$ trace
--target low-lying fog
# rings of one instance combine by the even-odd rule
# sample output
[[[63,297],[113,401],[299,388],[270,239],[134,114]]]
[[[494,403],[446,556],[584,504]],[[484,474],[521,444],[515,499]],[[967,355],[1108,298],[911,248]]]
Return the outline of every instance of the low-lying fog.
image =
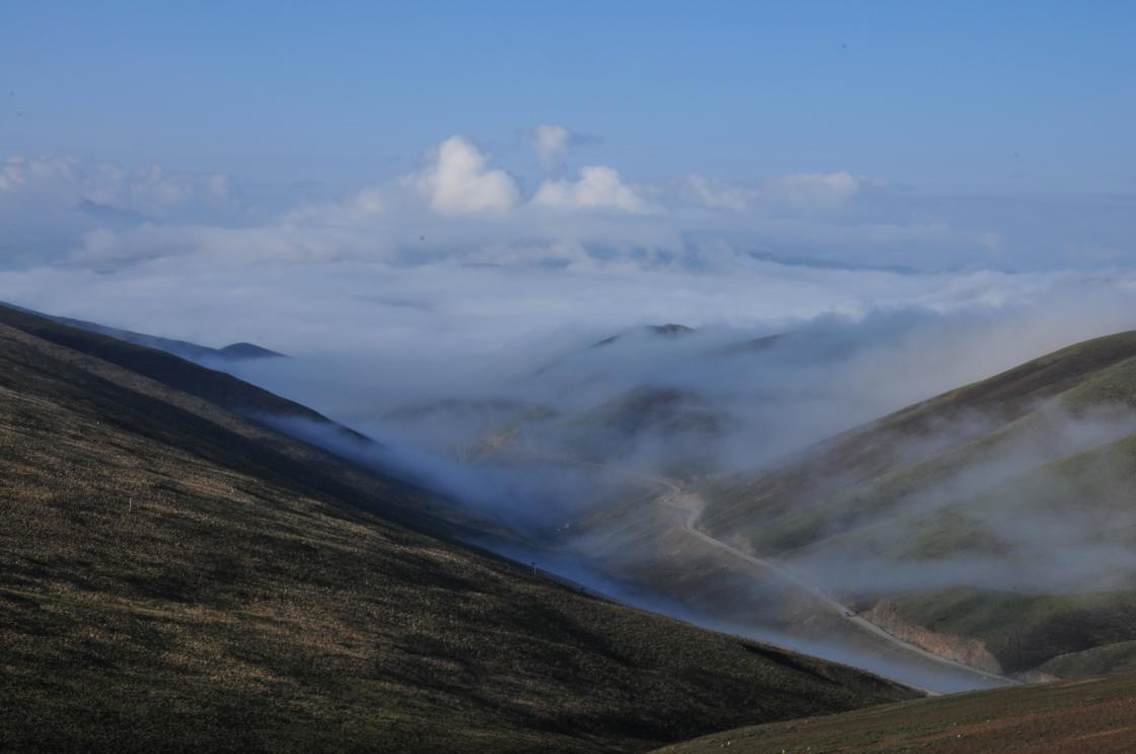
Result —
[[[952,281],[967,293],[940,297],[936,283],[902,281],[918,293],[885,306],[830,307],[820,295],[828,270],[816,278],[812,313],[776,313],[776,306],[757,306],[744,318],[729,315],[745,309],[745,294],[735,281],[721,279],[730,296],[713,307],[673,306],[679,316],[669,316],[666,290],[641,314],[642,282],[606,281],[612,299],[577,310],[570,295],[543,290],[553,314],[508,316],[483,309],[504,291],[453,301],[392,302],[388,293],[369,309],[357,298],[322,312],[298,305],[305,286],[289,279],[295,299],[274,308],[275,328],[250,337],[237,322],[227,322],[208,343],[257,339],[291,357],[211,364],[312,407],[381,441],[382,450],[362,460],[445,492],[455,500],[517,530],[518,542],[483,542],[626,601],[713,626],[726,626],[720,618],[683,602],[626,585],[588,556],[584,539],[573,549],[541,550],[541,543],[569,539],[565,527],[594,505],[611,503],[628,489],[628,475],[661,477],[694,486],[715,475],[757,472],[801,448],[919,400],[989,375],[1077,340],[1136,327],[1136,301],[1126,281],[1061,275],[1028,281],[998,276],[979,282],[965,275]],[[799,554],[792,565],[826,588],[857,592],[916,586],[982,585],[1003,588],[1068,589],[1101,565],[1136,565],[1128,550],[1109,543],[1084,549],[1092,534],[1055,540],[1053,532],[1073,532],[1059,516],[1054,521],[998,521],[1026,551],[1051,548],[1044,567],[1028,563],[1012,573],[1029,572],[1029,580],[1007,583],[1006,569],[988,557],[955,558],[898,569],[875,558],[871,549]],[[909,502],[931,510],[939,499],[957,498],[968,484],[980,490],[1038,462],[1125,435],[1136,423],[1127,416],[1101,416],[1097,422],[1056,421],[1058,442],[1036,447],[1026,445],[934,493]],[[758,618],[729,629],[857,664],[919,686],[945,691],[983,682],[882,659],[842,641],[792,637]],[[201,337],[194,329],[117,318],[110,323],[177,337]],[[282,428],[337,450],[335,440],[310,427],[285,423]],[[527,284],[548,283],[553,273],[529,270]],[[385,319],[392,305],[412,312],[399,322]],[[762,297],[764,278],[754,274],[751,295]],[[65,312],[95,319],[98,307]],[[469,276],[516,275],[474,268]],[[760,273],[800,274],[763,264]],[[712,285],[701,279],[701,294],[713,302]],[[439,322],[436,307],[449,308],[447,322]],[[1051,549],[1057,541],[1082,550]],[[456,311],[469,306],[469,322]],[[250,319],[264,326],[263,312]]]
[[[486,348],[439,353],[424,334],[421,347],[384,352],[296,352],[291,359],[246,362],[230,368],[244,378],[307,403],[383,442],[384,450],[368,461],[428,484],[518,530],[524,543],[483,542],[510,556],[530,561],[624,601],[859,665],[922,687],[948,691],[988,682],[876,656],[842,639],[794,636],[758,617],[740,626],[692,604],[625,584],[589,556],[588,538],[572,541],[570,527],[586,510],[634,493],[627,476],[663,477],[698,487],[708,476],[755,473],[804,447],[911,403],[986,376],[1072,342],[1136,326],[1136,309],[1126,289],[1106,283],[1080,281],[1066,289],[1056,286],[1041,297],[939,310],[910,306],[754,322],[748,326],[689,320],[681,328],[612,318],[609,326],[553,328]],[[985,516],[984,523],[1010,544],[1012,554],[966,553],[899,565],[879,557],[873,544],[794,554],[788,561],[794,570],[835,594],[886,594],[891,590],[969,586],[1043,593],[1107,587],[1136,568],[1131,548],[1099,538],[1101,527],[1133,525],[1134,521],[1084,521],[1059,511],[1025,520],[1009,511]],[[863,524],[884,538],[916,538],[923,520],[948,504],[984,492],[1048,461],[1111,442],[1136,430],[1136,417],[1120,409],[1073,417],[1054,409],[1043,413],[1045,426],[999,448],[996,456],[902,502],[903,517],[884,515]],[[946,446],[981,427],[945,426],[922,443]],[[570,548],[540,549],[554,539]],[[1098,578],[1102,572],[1117,575],[1107,584]],[[1081,296],[1095,287],[1091,305]]]
[[[717,317],[683,321],[680,329],[635,320],[616,303],[602,325],[574,326],[536,322],[524,337],[490,339],[483,331],[474,343],[447,333],[418,332],[388,349],[336,350],[332,331],[325,351],[292,350],[290,359],[249,361],[223,366],[244,378],[309,405],[384,442],[393,463],[435,480],[460,496],[528,523],[564,519],[564,511],[589,503],[582,478],[595,479],[603,466],[685,478],[757,470],[795,451],[911,403],[995,373],[1064,345],[1136,326],[1136,299],[1121,285],[1081,280],[994,305],[979,301],[940,311],[915,304],[809,317],[756,318],[747,326],[725,324]],[[1088,446],[1097,435],[1093,427],[1128,426],[1110,415],[1093,424],[1061,425],[1068,444]],[[368,328],[368,323],[344,322],[343,328]]]
[[[455,137],[432,152],[421,171],[342,199],[205,221],[206,209],[111,223],[74,207],[103,174],[34,160],[9,164],[0,208],[26,219],[50,204],[50,233],[28,230],[27,241],[55,244],[42,254],[29,252],[0,266],[0,298],[37,310],[216,347],[247,340],[291,357],[211,364],[303,403],[381,441],[382,450],[364,461],[442,490],[456,501],[515,529],[531,557],[583,581],[607,579],[583,551],[574,565],[540,545],[570,537],[569,525],[596,505],[617,505],[630,488],[642,496],[646,479],[697,487],[709,477],[756,473],[808,445],[918,401],[1080,340],[1136,327],[1136,277],[1126,271],[994,271],[979,266],[998,247],[980,227],[955,231],[917,221],[934,207],[905,208],[890,225],[879,219],[900,206],[889,191],[847,176],[840,195],[830,195],[832,176],[806,174],[789,183],[813,186],[807,202],[758,193],[742,204],[692,205],[680,197],[615,180],[600,204],[547,205],[548,195],[594,199],[586,182],[546,179],[531,196],[471,144]],[[863,553],[847,552],[834,562],[830,553],[801,553],[797,565],[834,588],[855,589],[882,569]],[[935,585],[987,583],[1000,569],[973,559],[920,573],[890,570],[891,578]],[[1085,558],[1066,548],[1026,586],[1071,588],[1067,575],[1119,557],[1101,547]],[[1127,416],[1093,424],[1059,423],[1065,450],[1085,448],[1129,431]],[[951,485],[990,487],[1017,470],[1043,461],[1052,449],[1022,447],[1016,456]],[[1063,522],[993,522],[1025,544],[1084,543],[1090,535],[1053,539]],[[911,255],[911,269],[893,266],[902,252],[936,254],[953,245],[965,246],[972,268],[956,270]],[[499,206],[469,205],[487,186],[505,189]],[[188,182],[177,196],[200,197],[214,182]],[[334,448],[312,428],[289,423],[285,429]],[[933,511],[946,489],[909,501]],[[770,244],[787,250],[784,257],[754,252]],[[826,261],[807,261],[822,246]]]

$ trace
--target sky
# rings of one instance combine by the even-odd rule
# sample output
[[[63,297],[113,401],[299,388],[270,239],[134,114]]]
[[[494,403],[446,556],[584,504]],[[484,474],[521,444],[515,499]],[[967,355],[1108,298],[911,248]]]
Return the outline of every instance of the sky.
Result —
[[[522,339],[560,327],[617,328],[656,320],[740,326],[909,305],[939,310],[998,305],[1072,276],[1125,280],[1136,257],[1136,147],[1130,136],[1136,112],[1136,10],[1130,4],[823,2],[765,3],[108,3],[4,3],[0,47],[0,299],[66,314],[212,342],[258,338],[288,350],[377,343],[373,328],[346,327],[342,322],[383,321],[406,342],[452,333],[449,343]]]
[[[461,132],[510,162],[525,157],[521,130],[539,123],[560,123],[594,138],[591,156],[648,180],[700,171],[739,181],[761,174],[839,170],[933,190],[1105,193],[1136,190],[1130,132],[1136,107],[1130,39],[1136,31],[1136,10],[1127,2],[1078,3],[848,2],[758,3],[629,2],[625,3],[240,3],[8,2],[0,32],[0,69],[6,92],[0,139],[6,149],[37,153],[64,150],[99,159],[239,174],[254,179],[360,182],[406,167],[430,144]]]

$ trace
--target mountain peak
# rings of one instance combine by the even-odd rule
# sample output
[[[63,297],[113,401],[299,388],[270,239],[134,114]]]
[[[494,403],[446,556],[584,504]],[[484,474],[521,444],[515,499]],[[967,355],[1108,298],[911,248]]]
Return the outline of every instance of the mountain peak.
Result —
[[[593,347],[606,346],[616,342],[629,334],[640,333],[646,333],[652,335],[671,338],[689,335],[697,332],[695,328],[676,323],[667,323],[660,325],[649,325],[625,331],[608,337],[595,343]]]
[[[218,350],[218,354],[227,358],[234,359],[286,358],[285,354],[274,351],[252,343],[244,342],[238,342],[226,346]]]

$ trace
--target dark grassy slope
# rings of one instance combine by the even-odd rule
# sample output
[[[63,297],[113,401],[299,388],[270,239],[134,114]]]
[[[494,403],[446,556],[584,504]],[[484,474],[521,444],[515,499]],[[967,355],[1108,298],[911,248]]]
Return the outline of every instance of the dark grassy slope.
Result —
[[[838,590],[880,619],[930,649],[969,653],[1013,673],[1034,669],[1076,675],[1079,658],[1098,671],[1106,657],[1125,663],[1131,652],[1093,652],[1094,648],[1136,640],[1133,579],[1111,569],[1123,553],[1136,551],[1130,503],[1136,493],[1136,435],[1123,436],[1136,398],[1136,333],[1128,332],[1087,341],[903,410],[820,445],[772,472],[714,486],[701,525],[717,536],[739,542],[757,552],[804,564],[825,562],[829,573],[845,580]],[[1039,573],[1063,557],[1076,561],[1078,554],[1102,564],[1078,583],[1002,588],[1010,568],[1027,574],[1035,564]],[[960,577],[952,589],[920,584],[917,575],[908,588],[874,586],[877,577],[900,573],[933,574],[936,564],[965,567],[969,562],[990,562],[989,573]],[[1062,431],[1076,421],[1118,421],[1120,438],[1104,436],[1076,449],[1062,445]],[[1031,527],[1048,527],[1039,544],[1025,549],[1012,536]],[[866,562],[860,591],[848,585],[849,576],[859,562]],[[980,644],[958,645],[951,637],[977,640]]]
[[[1130,673],[1111,677],[957,695],[896,704],[825,717],[809,718],[719,733],[660,750],[674,754],[697,754],[726,751],[736,754],[770,754],[781,752],[888,754],[989,754],[994,752],[1010,754],[1128,754],[1136,749],[1136,674]]]
[[[905,697],[909,692],[857,671],[747,643],[584,595],[534,575],[522,567],[404,528],[364,511],[438,506],[415,489],[370,476],[208,403],[88,355],[107,343],[9,316],[0,335],[0,750],[203,750],[574,751],[635,750],[725,727],[851,708]],[[79,351],[40,339],[26,330],[50,333]]]
[[[246,383],[228,374],[203,367],[166,352],[132,343],[98,332],[91,332],[22,310],[0,305],[0,323],[14,327],[44,340],[105,361],[212,403],[227,410],[244,415],[266,415],[301,419],[330,426],[334,423],[309,408]]]

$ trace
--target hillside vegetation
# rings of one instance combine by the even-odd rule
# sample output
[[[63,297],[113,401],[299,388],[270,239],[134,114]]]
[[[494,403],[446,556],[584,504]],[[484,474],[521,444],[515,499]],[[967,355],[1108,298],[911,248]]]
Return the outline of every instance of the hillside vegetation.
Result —
[[[1066,675],[1104,669],[1105,656],[1127,663],[1125,647],[1136,638],[1136,508],[1136,356],[1136,333],[1125,332],[1070,346],[993,377],[922,402],[816,446],[768,472],[714,482],[703,491],[708,504],[697,525],[714,536],[766,557],[773,557],[851,603],[872,620],[932,650],[963,653],[988,669]],[[1091,650],[1115,644],[1118,651],[1103,654]]]
[[[913,692],[858,671],[690,626],[581,593],[524,567],[454,543],[448,536],[467,525],[460,509],[417,488],[368,472],[252,421],[274,411],[326,423],[318,414],[229,377],[151,350],[0,307],[0,648],[0,751],[352,750],[403,751],[635,751],[729,727],[831,712],[912,697]]]
[[[767,754],[775,752],[898,754],[918,751],[937,754],[1025,754],[1129,754],[1136,739],[1136,719],[1131,712],[1136,703],[1136,674],[1129,673],[1102,678],[956,695],[890,705],[824,717],[817,717],[723,732],[659,750],[671,754],[700,754],[727,751],[733,754]]]

